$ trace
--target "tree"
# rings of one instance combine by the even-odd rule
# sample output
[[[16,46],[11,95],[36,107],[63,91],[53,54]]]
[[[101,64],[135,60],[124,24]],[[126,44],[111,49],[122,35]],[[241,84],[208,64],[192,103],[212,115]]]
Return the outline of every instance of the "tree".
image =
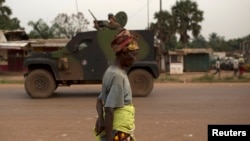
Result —
[[[228,40],[227,43],[228,47],[226,51],[239,51],[243,48],[241,48],[241,44],[242,44],[244,40],[242,39],[230,39],[232,40]]]
[[[20,26],[20,21],[16,18],[9,19],[1,18],[0,16],[0,21],[1,25],[0,23],[0,29],[7,30],[8,30],[23,29],[25,29]]]
[[[9,17],[12,13],[11,9],[7,6],[5,6],[2,4],[6,1],[4,0],[0,0],[0,14],[1,18],[9,18]]]
[[[167,49],[165,45],[172,45],[174,44],[165,44],[167,43],[174,38],[173,37],[173,36],[175,32],[174,23],[173,25],[172,15],[167,11],[161,11],[157,13],[155,13],[154,18],[155,19],[157,20],[156,23],[151,23],[150,28],[154,33],[156,37],[160,42],[159,46],[161,58],[161,69],[162,71],[166,71],[165,62],[165,50],[167,50],[171,47],[169,46],[168,47]]]
[[[179,0],[181,1],[176,1],[176,5],[172,7],[172,14],[174,21],[174,25],[176,26],[176,30],[177,32],[180,36],[180,41],[183,45],[183,47],[187,47],[187,44],[190,38],[190,37],[188,34],[189,31],[193,33],[191,34],[195,37],[197,37],[199,34],[201,29],[201,25],[199,23],[203,21],[203,11],[199,10],[198,7],[197,3],[190,0]]]
[[[244,40],[248,40],[249,42],[250,38],[250,34],[242,38]]]
[[[84,15],[80,12],[76,14],[73,14],[70,16],[66,14],[63,13],[58,15],[53,21],[56,33],[58,36],[63,37],[71,38],[76,35],[77,32],[82,32],[86,30],[87,30],[87,25],[90,23],[84,17]]]
[[[207,48],[208,46],[208,44],[206,40],[202,35],[197,35],[199,36],[193,39],[193,40],[189,45],[189,47],[194,48]]]
[[[52,38],[54,37],[54,33],[55,29],[54,27],[51,27],[45,23],[42,19],[40,19],[36,22],[31,21],[27,24],[33,28],[33,30],[29,33],[29,37],[32,38],[41,38],[45,39]]]
[[[155,22],[157,23],[151,23],[150,28],[150,30],[152,30],[156,36],[157,39],[160,40],[161,44],[161,49],[166,50],[168,49],[165,46],[166,42],[170,41],[174,35],[175,33],[175,27],[173,21],[172,14],[167,11],[161,11],[156,13],[155,12],[154,19],[158,20]]]
[[[16,18],[12,18],[11,20],[10,16],[12,15],[12,11],[8,6],[4,6],[3,3],[6,1],[4,0],[0,0],[0,24],[1,22],[0,27],[0,29],[9,30],[11,30],[21,28],[20,25],[20,21]]]
[[[208,43],[211,48],[216,51],[225,51],[229,50],[229,48],[226,41],[225,40],[223,36],[218,36],[217,33],[212,33],[209,35],[209,39]]]
[[[170,50],[179,49],[181,45],[179,43],[177,40],[177,37],[173,35],[170,40],[168,40],[165,44],[166,47],[167,45],[167,49]]]

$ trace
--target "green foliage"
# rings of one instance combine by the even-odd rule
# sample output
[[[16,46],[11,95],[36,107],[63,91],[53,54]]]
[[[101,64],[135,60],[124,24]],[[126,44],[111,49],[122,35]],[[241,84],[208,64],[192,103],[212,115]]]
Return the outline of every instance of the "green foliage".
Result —
[[[175,6],[172,7],[171,12],[165,11],[156,12],[154,18],[155,19],[157,20],[156,23],[151,23],[150,28],[150,30],[154,31],[156,38],[160,40],[162,44],[161,43],[162,48],[168,50],[173,48],[173,44],[179,48],[180,45],[176,42],[173,42],[175,37],[176,32],[180,35],[180,40],[183,45],[182,47],[187,47],[187,43],[189,42],[190,37],[188,34],[189,30],[195,38],[199,35],[201,28],[200,22],[203,21],[203,11],[199,10],[197,5],[196,2],[193,2],[189,0],[180,0],[182,1],[177,1]],[[166,45],[166,48],[163,46]]]
[[[165,50],[174,50],[174,49],[179,47],[177,46],[181,46],[180,45],[177,41],[177,37],[176,36],[172,36],[172,37],[169,41],[165,43]]]
[[[5,4],[5,0],[0,0],[0,13],[1,19],[2,17],[7,18],[12,14],[12,10],[7,6],[3,5],[4,2]]]
[[[83,31],[87,30],[87,26],[89,23],[87,19],[85,19],[83,13],[80,12],[76,14],[69,15],[62,13],[63,14],[58,14],[58,16],[54,19],[53,24],[54,22],[53,26],[55,29],[55,34],[60,37],[72,38],[74,36],[79,32],[83,32]]]
[[[230,81],[229,82],[235,79],[234,78],[233,76],[226,76],[228,77],[224,77],[225,82],[226,81]]]
[[[238,39],[233,39],[226,41],[223,36],[220,36],[216,33],[214,32],[209,35],[208,41],[201,35],[197,36],[199,37],[193,39],[188,45],[188,47],[193,48],[211,48],[215,51],[238,51],[240,50],[240,46],[241,44],[244,40],[244,38]]]
[[[210,47],[215,51],[224,51],[228,49],[228,45],[224,38],[225,37],[219,36],[215,33],[211,33],[209,37],[209,43],[208,41],[209,47]]]
[[[240,44],[244,41],[241,39],[232,39],[228,41],[227,42],[227,47],[229,48],[225,48],[225,47],[219,50],[228,51],[233,51],[240,50]],[[224,49],[226,50],[223,50]]]
[[[179,77],[175,77],[168,75],[162,74],[164,75],[162,75],[155,81],[158,82],[162,82],[160,83],[169,82],[181,82],[183,81],[178,78]]]
[[[238,80],[244,82],[249,82],[250,80],[250,78],[246,77],[243,75],[244,76],[240,76],[239,75]]]
[[[188,47],[193,48],[207,48],[208,46],[208,44],[205,38],[201,35],[200,35],[196,38],[194,38],[192,42],[188,44]]]
[[[250,82],[250,80],[249,75],[243,75],[239,77],[229,76],[223,76],[223,73],[221,77],[216,76],[209,73],[205,73],[204,75],[198,76],[193,76],[190,74],[191,76],[187,77],[182,75],[189,75],[189,74],[170,75],[166,74],[161,74],[159,78],[155,81],[160,83],[171,82],[187,83],[192,82],[207,82],[211,83],[222,82]]]
[[[180,36],[180,41],[183,45],[183,47],[187,47],[187,44],[190,38],[190,35],[188,35],[189,30],[195,38],[196,37],[200,34],[201,27],[200,22],[204,21],[203,20],[203,11],[199,10],[198,7],[197,3],[190,0],[179,0],[181,1],[176,1],[176,3],[172,8],[172,14],[176,31]]]
[[[193,80],[191,81],[196,82],[211,82],[215,80],[214,76],[212,75],[206,74],[202,76],[197,78],[193,78]]]
[[[154,31],[154,32],[158,39],[159,39],[165,42],[171,39],[172,36],[175,32],[173,26],[174,26],[173,24],[172,15],[167,11],[160,11],[162,12],[155,13],[154,19],[158,20],[157,21],[156,23],[152,23],[150,27],[151,30]]]
[[[164,43],[167,43],[172,40],[175,33],[175,30],[172,15],[167,11],[163,11],[159,12],[156,12],[153,18],[157,20],[156,23],[151,23],[150,28],[150,30],[152,30],[156,36],[161,42],[161,48],[164,49],[169,49],[167,48],[169,47],[164,45],[167,45]],[[164,47],[168,47],[166,48]]]
[[[154,18],[156,21],[155,23],[151,23],[150,28],[156,35],[157,39],[161,40],[162,45],[160,46],[165,50],[170,50],[178,48],[188,47],[193,48],[211,48],[215,51],[235,51],[240,50],[240,45],[243,40],[250,39],[250,35],[245,37],[241,39],[235,39],[226,41],[223,36],[219,36],[218,34],[214,32],[210,34],[208,41],[200,34],[201,26],[200,24],[203,20],[203,11],[198,9],[198,5],[190,0],[181,0],[176,2],[176,4],[172,7],[171,12],[166,11],[156,12]],[[177,32],[180,36],[180,41],[182,45],[178,42],[175,35]],[[193,41],[189,42],[191,38],[187,33],[191,32],[193,36]]]
[[[34,30],[30,31],[29,36],[31,38],[40,38],[44,39],[53,38],[54,36],[54,29],[55,28],[51,27],[41,19],[40,19],[36,22],[31,21],[27,24],[33,28],[33,29]]]
[[[0,24],[1,22],[0,27],[0,29],[5,30],[11,30],[18,29],[22,28],[20,26],[20,21],[16,18],[10,18],[10,17],[12,14],[12,10],[7,6],[6,6],[2,4],[6,1],[4,0],[0,0]]]
[[[7,18],[1,18],[1,15],[0,17],[0,21],[1,25],[0,23],[0,29],[5,30],[11,30],[20,29],[24,29],[20,27],[20,21],[16,18],[11,19]]]
[[[0,84],[22,84],[25,83],[21,80],[0,80]]]
[[[89,23],[84,17],[82,13],[77,13],[79,14],[73,14],[69,16],[70,15],[64,14],[60,14],[54,19],[53,24],[54,25],[50,26],[42,19],[39,19],[39,20],[35,22],[31,21],[27,24],[33,28],[33,29],[29,34],[30,38],[41,38],[45,39],[58,37],[62,37],[71,38],[77,34],[77,32],[81,32],[86,30]]]
[[[243,75],[244,76],[235,77],[231,76],[221,77],[216,77],[213,75],[206,74],[202,76],[197,78],[193,78],[192,81],[193,82],[250,82],[250,78],[247,77]]]

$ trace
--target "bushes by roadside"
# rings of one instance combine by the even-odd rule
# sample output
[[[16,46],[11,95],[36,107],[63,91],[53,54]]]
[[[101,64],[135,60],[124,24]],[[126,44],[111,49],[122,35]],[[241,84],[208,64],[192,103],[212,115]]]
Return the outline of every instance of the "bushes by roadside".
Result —
[[[194,78],[193,77],[192,82],[250,82],[250,78],[246,76],[241,76],[237,77],[231,76],[220,77],[209,74],[206,74],[200,77]]]
[[[192,82],[198,83],[199,82],[250,82],[250,76],[249,74],[238,77],[234,77],[231,73],[232,72],[221,72],[221,76],[219,78],[218,75],[214,75],[211,73],[201,73],[195,74],[197,73],[191,74],[186,73],[188,74],[171,75],[167,74],[161,74],[159,78],[154,81],[157,82],[161,83],[170,82],[177,82],[181,83]]]

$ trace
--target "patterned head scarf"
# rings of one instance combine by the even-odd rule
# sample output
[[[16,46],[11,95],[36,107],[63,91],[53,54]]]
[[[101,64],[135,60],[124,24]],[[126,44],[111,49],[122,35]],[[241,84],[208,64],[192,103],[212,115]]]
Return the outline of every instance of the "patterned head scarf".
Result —
[[[113,41],[111,42],[111,46],[113,50],[115,53],[127,50],[127,49],[132,51],[134,50],[138,50],[139,48],[138,44],[136,40],[137,37],[131,34],[128,30],[124,29],[122,29],[115,37]]]

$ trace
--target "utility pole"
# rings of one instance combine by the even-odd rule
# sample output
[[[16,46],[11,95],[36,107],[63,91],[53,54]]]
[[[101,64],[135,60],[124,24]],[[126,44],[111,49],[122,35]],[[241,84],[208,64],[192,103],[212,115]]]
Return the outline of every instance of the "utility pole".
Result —
[[[77,13],[79,12],[78,9],[78,5],[77,0],[75,0]]]
[[[78,14],[79,13],[77,0],[75,0],[77,13],[76,14],[77,18],[78,16],[77,17]],[[78,29],[79,31],[78,32],[82,31],[81,30],[80,21],[78,18]]]
[[[162,72],[166,72],[166,64],[164,63],[166,63],[165,59],[164,50],[165,52],[164,43],[162,40],[161,36],[162,36],[160,32],[160,30],[158,34],[160,34],[160,40],[159,41],[161,53],[161,70]],[[160,0],[160,8],[159,15],[160,13],[159,17],[160,15],[159,20],[159,27],[157,28],[161,29],[162,24],[161,26],[162,20],[162,0]]]
[[[162,12],[162,0],[160,0],[160,12]]]
[[[147,17],[148,29],[150,28],[149,25],[150,27],[149,22],[149,0],[147,0]]]

